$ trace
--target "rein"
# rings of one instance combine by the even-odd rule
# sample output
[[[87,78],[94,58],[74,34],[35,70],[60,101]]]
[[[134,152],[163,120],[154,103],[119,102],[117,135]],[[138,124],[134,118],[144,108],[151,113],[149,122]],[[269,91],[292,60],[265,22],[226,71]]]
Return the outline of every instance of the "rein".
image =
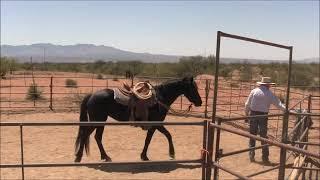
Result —
[[[175,115],[186,116],[187,116],[190,111],[191,111],[192,105],[191,103],[188,108],[185,110],[180,110],[182,111],[178,110],[180,111],[175,110],[169,106],[163,103],[159,100],[158,101],[156,90],[155,92],[154,85],[153,87],[150,83],[151,87],[152,94],[154,94],[156,98],[155,97],[155,102],[156,102],[160,105],[162,106],[170,112]]]
[[[157,99],[157,103],[164,107],[165,108],[173,114],[176,115],[186,116],[191,110],[192,106],[192,104],[190,104],[188,108],[185,110],[179,111],[175,110],[169,106],[165,104],[158,100]]]

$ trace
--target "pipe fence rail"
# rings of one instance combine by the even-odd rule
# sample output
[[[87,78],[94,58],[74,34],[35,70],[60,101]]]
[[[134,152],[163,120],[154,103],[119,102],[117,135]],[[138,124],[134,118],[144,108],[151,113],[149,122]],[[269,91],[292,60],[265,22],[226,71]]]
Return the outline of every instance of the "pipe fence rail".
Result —
[[[217,117],[217,123],[213,123],[206,120],[199,122],[63,122],[65,123],[57,122],[0,122],[0,126],[13,126],[20,127],[20,137],[21,159],[21,164],[1,164],[0,168],[22,168],[22,176],[24,180],[24,168],[33,167],[61,167],[74,166],[97,165],[118,165],[151,164],[167,164],[190,163],[194,163],[201,164],[203,169],[202,174],[204,180],[206,176],[205,174],[207,170],[217,168],[227,172],[241,179],[248,179],[255,175],[244,176],[238,173],[220,165],[218,160],[221,158],[239,153],[246,152],[248,149],[241,150],[233,152],[225,153],[223,154],[219,148],[219,140],[216,144],[215,154],[216,158],[212,160],[209,155],[214,153],[208,150],[208,146],[214,132],[212,129],[222,130],[246,137],[254,139],[259,141],[266,142],[268,146],[274,146],[284,148],[293,152],[320,159],[320,155],[306,150],[302,148],[297,147],[287,144],[259,137],[243,131],[233,129],[229,127],[225,127],[221,126],[221,123],[232,121],[235,121],[248,118],[249,117],[225,118]],[[194,159],[172,160],[168,161],[128,162],[116,162],[94,163],[36,163],[24,164],[24,154],[23,127],[26,126],[104,126],[107,125],[115,126],[142,125],[156,126],[158,125],[195,126],[203,126],[203,156],[199,159]],[[260,173],[255,173],[256,175],[276,169],[281,168],[280,164],[278,167],[274,167],[267,171],[265,170]],[[297,113],[295,115],[314,116],[312,113]],[[299,142],[305,137],[307,130],[302,135],[298,140]],[[299,168],[303,170],[318,170],[314,168]],[[217,131],[217,139],[220,139],[220,131]],[[283,116],[283,114],[276,114],[268,116]],[[301,122],[309,118],[301,118]],[[263,148],[261,147],[256,147],[255,149]],[[294,167],[291,169],[296,169],[299,167]]]
[[[223,122],[229,119],[218,117],[217,118],[217,123],[210,123],[209,128],[214,128],[218,130],[216,133],[217,137],[215,141],[216,143],[215,156],[215,160],[211,161],[214,163],[219,163],[219,159],[222,158],[233,155],[241,153],[246,152],[253,149],[260,149],[265,146],[273,146],[281,148],[285,148],[286,150],[291,151],[286,161],[288,160],[290,156],[294,153],[302,154],[309,157],[313,157],[320,160],[320,154],[315,153],[310,151],[308,151],[303,148],[296,147],[289,144],[283,143],[276,141],[269,140],[269,139],[256,136],[244,131],[238,130],[233,129],[228,127],[224,127],[220,125],[222,121]],[[253,148],[249,148],[231,152],[226,153],[222,153],[222,149],[219,149],[220,130],[222,130],[235,134],[245,137],[257,140],[263,142],[267,143],[267,144]],[[239,175],[237,172],[236,174],[230,173],[241,179],[248,179],[249,177],[253,177],[273,170],[281,168],[281,167],[282,166],[278,165],[275,167],[273,167],[269,169],[258,172],[255,173],[247,176]],[[294,167],[292,168],[288,166],[291,164],[285,164],[284,168],[295,169],[310,170],[314,170],[318,171],[318,169],[316,168],[304,168]],[[306,133],[303,133],[299,139],[303,139],[306,135]],[[211,165],[211,167],[216,168],[222,169],[217,166]],[[306,141],[304,145],[308,144]],[[210,152],[212,154],[210,151],[207,155],[209,156]],[[215,177],[218,174],[214,174]]]
[[[98,79],[96,74],[85,76],[35,76],[37,75],[29,76],[16,75],[8,76],[7,83],[0,86],[10,88],[10,91],[1,91],[0,96],[2,97],[0,101],[0,108],[2,112],[8,111],[9,112],[14,112],[15,107],[19,112],[23,109],[32,110],[36,111],[36,109],[60,110],[67,109],[77,110],[82,97],[99,89],[108,88],[115,88],[121,86],[121,82],[115,81],[115,78],[119,80],[126,80],[126,77],[103,77],[102,79]],[[233,87],[233,81],[229,82],[226,80],[220,79],[220,81],[226,85],[218,89],[219,97],[217,104],[220,113],[229,113],[229,117],[243,108],[244,101],[252,87],[254,87],[254,82],[244,82],[240,81],[240,86],[236,87]],[[213,79],[197,78],[196,81],[204,85],[204,88],[199,87],[199,90],[204,103],[204,110],[197,108],[192,108],[189,114],[194,117],[201,117],[208,118],[212,117],[212,104],[213,100],[212,96],[214,88],[212,86]],[[42,88],[41,95],[45,98],[34,100],[26,100],[24,95],[37,95],[38,91],[34,93],[30,92],[26,92],[26,88],[31,87],[25,81],[25,85],[19,85],[12,83],[15,80],[20,78],[29,79],[42,79],[40,84],[36,84],[38,88]],[[75,87],[71,87],[55,81],[55,79],[70,79],[92,79],[87,85],[78,85]],[[174,77],[163,77],[141,76],[137,76],[133,81],[145,80],[149,80],[156,84],[165,80],[178,79]],[[181,96],[172,105],[175,110],[184,110],[189,105],[185,97]],[[274,87],[274,92],[279,92],[283,93],[286,89],[279,87]],[[305,93],[291,92],[297,96],[305,97]],[[62,88],[67,88],[67,92],[61,92]],[[11,92],[11,88],[15,88],[15,92]],[[31,105],[26,105],[25,103],[29,103]],[[236,99],[237,102],[233,101]],[[110,83],[112,81],[115,83]]]
[[[206,122],[205,121],[197,122],[159,122],[143,121],[138,122],[63,122],[65,123],[59,122],[4,122],[0,122],[0,127],[3,126],[11,127],[15,126],[20,128],[20,146],[21,160],[21,164],[0,164],[0,168],[21,168],[22,178],[23,180],[25,177],[25,172],[24,168],[33,167],[68,167],[77,166],[100,165],[141,165],[152,165],[159,164],[157,165],[167,164],[190,163],[203,164],[203,159],[189,159],[161,161],[150,161],[118,162],[111,162],[89,163],[32,163],[24,164],[24,152],[23,129],[24,126],[32,126],[36,127],[43,126],[95,126],[93,127],[100,126],[106,126],[104,125],[113,126],[119,126],[138,125],[142,125],[157,126],[161,125],[188,126],[205,126]]]
[[[291,88],[291,81],[292,59],[293,47],[256,39],[227,33],[219,31],[217,32],[216,49],[216,56],[214,78],[213,102],[212,121],[208,128],[208,135],[207,149],[208,151],[206,159],[208,163],[209,162],[213,161],[217,163],[219,162],[220,154],[222,154],[220,147],[220,131],[223,130],[246,137],[264,142],[271,145],[276,146],[281,148],[280,155],[280,166],[273,169],[279,169],[278,174],[278,179],[284,180],[285,176],[285,168],[287,159],[286,156],[288,150],[306,155],[320,159],[320,155],[303,149],[292,146],[287,144],[288,143],[289,107],[290,96],[292,92],[290,88]],[[289,54],[288,61],[288,71],[287,86],[283,90],[283,92],[286,110],[284,114],[278,115],[283,117],[282,124],[281,138],[281,142],[273,141],[268,139],[255,136],[247,132],[226,128],[222,126],[223,120],[227,121],[223,123],[232,123],[231,121],[239,120],[243,119],[244,121],[248,117],[243,117],[237,118],[233,120],[224,120],[229,118],[219,117],[217,115],[218,106],[219,84],[219,67],[221,43],[223,38],[243,41],[260,44],[268,46],[271,46],[288,50]],[[214,167],[213,175],[215,180],[218,179],[218,168]],[[205,179],[211,179],[211,169],[206,169],[206,174]],[[308,131],[308,127],[300,137],[304,140],[303,138],[307,137]],[[310,102],[311,104],[310,98],[308,98],[308,113],[311,113],[310,108],[311,110]],[[247,150],[240,150],[239,153],[245,152]],[[256,173],[250,176],[251,177],[261,173]],[[232,87],[230,90],[232,95]],[[213,152],[216,154],[213,157]],[[303,98],[304,98],[304,93],[302,94]],[[311,115],[306,114],[307,117]],[[229,109],[231,110],[231,105]],[[297,104],[301,104],[300,102]],[[278,123],[277,126],[278,129]]]
[[[191,115],[200,117],[211,118],[211,121],[206,120],[199,122],[86,122],[15,122],[0,122],[0,126],[20,127],[20,144],[21,164],[0,164],[0,168],[21,168],[22,180],[25,174],[24,168],[35,167],[62,167],[75,166],[98,165],[115,166],[113,165],[162,164],[195,163],[201,165],[202,169],[202,179],[207,180],[211,179],[212,173],[214,180],[218,179],[220,169],[240,179],[248,179],[255,176],[278,169],[278,179],[283,180],[285,176],[285,169],[301,170],[305,173],[308,169],[311,175],[313,171],[319,172],[319,168],[314,168],[311,163],[310,167],[298,167],[287,162],[290,156],[301,157],[308,160],[308,162],[317,162],[313,159],[320,160],[320,154],[308,150],[308,146],[318,146],[319,143],[308,142],[311,122],[318,119],[311,119],[311,117],[320,117],[320,113],[314,113],[320,110],[318,106],[313,107],[312,101],[320,102],[320,98],[319,94],[313,94],[309,95],[297,90],[291,90],[291,72],[293,47],[246,37],[225,33],[218,30],[217,39],[215,69],[214,75],[212,79],[195,79],[200,83],[204,84],[204,88],[200,87],[199,90],[204,103],[205,110],[200,109],[192,111]],[[200,159],[188,159],[164,161],[111,162],[97,163],[24,163],[24,151],[23,126],[104,126],[107,125],[119,126],[138,125],[144,125],[151,126],[168,125],[203,126],[203,139]],[[289,51],[288,78],[287,85],[277,87],[272,89],[275,94],[285,96],[284,100],[286,105],[286,109],[285,113],[280,113],[271,108],[272,113],[268,115],[247,116],[238,111],[243,111],[244,102],[249,92],[255,86],[254,82],[241,82],[235,87],[233,77],[230,83],[219,76],[220,46],[222,37],[266,45],[285,49]],[[45,76],[35,77],[32,71],[32,76],[27,76],[24,74],[20,76],[11,76],[8,83],[2,86],[10,89],[6,91],[0,91],[0,96],[7,95],[10,96],[0,100],[0,110],[14,108],[20,108],[19,106],[14,106],[11,95],[18,96],[26,92],[11,92],[11,88],[27,88],[26,79],[31,78],[35,83],[34,79],[44,79],[50,81],[45,85],[41,84],[37,87],[47,88],[43,94],[47,96],[47,107],[40,107],[42,108],[59,109],[54,102],[59,100],[60,105],[63,100],[75,103],[80,101],[82,94],[91,93],[100,88],[108,88],[119,87],[121,83],[114,80],[126,79],[122,77],[109,77],[98,79],[96,75],[80,76],[76,77],[60,76]],[[266,146],[271,146],[281,148],[280,154],[279,165],[245,176],[219,164],[219,159],[242,153],[255,149],[260,149]],[[252,134],[240,128],[226,127],[221,124],[236,123],[239,125],[240,121],[259,116],[267,116],[272,121],[276,120],[276,133],[278,133],[278,123],[282,117],[282,127],[280,139],[278,141],[260,137]],[[228,152],[224,153],[220,147],[221,135],[221,130],[234,134],[260,141],[266,143],[265,145]],[[73,92],[74,88],[70,88],[68,93],[57,91],[62,88],[67,88],[66,86],[54,81],[56,79],[67,79],[70,78],[91,78],[91,82],[83,86],[77,86],[77,88],[85,88],[86,92]],[[143,79],[152,80],[156,85],[162,81],[176,78],[168,77],[154,77],[140,76],[134,80]],[[188,105],[182,95],[172,106],[175,109],[182,109]],[[25,86],[12,85],[12,81],[16,78],[24,78]],[[70,94],[75,95],[74,99],[67,99],[61,96]],[[78,105],[69,104],[64,107],[78,109]],[[302,111],[293,114],[288,111],[291,109],[297,109]],[[34,99],[33,104],[33,108],[40,108]],[[288,117],[294,115],[297,121],[291,121]],[[101,81],[102,85],[95,85],[97,80]],[[227,113],[227,115],[217,115],[218,112]],[[111,87],[110,83],[111,79],[114,83]],[[131,78],[131,85],[135,78]],[[289,133],[289,124],[292,128]],[[26,108],[25,103],[21,108]],[[290,95],[296,96],[290,99]],[[222,87],[218,88],[219,82]],[[291,104],[288,103],[292,100]]]
[[[215,157],[215,161],[218,162],[220,158],[223,158],[229,156],[234,155],[252,150],[264,148],[262,147],[267,146],[275,146],[285,148],[291,151],[287,159],[288,160],[290,156],[296,153],[301,153],[316,158],[320,160],[320,154],[311,153],[305,150],[306,146],[302,148],[298,145],[309,145],[320,146],[318,143],[314,143],[306,142],[307,140],[310,122],[310,117],[319,117],[320,114],[314,114],[310,112],[311,96],[307,97],[309,100],[307,109],[307,113],[290,113],[298,117],[296,121],[294,126],[288,135],[296,134],[295,139],[289,140],[285,144],[270,140],[262,138],[253,138],[256,137],[247,132],[243,132],[226,128],[219,126],[223,123],[242,120],[249,118],[256,117],[269,117],[284,116],[284,114],[259,115],[254,116],[240,117],[229,118],[221,117],[216,117],[216,122],[219,124],[211,123],[210,124],[211,127],[219,129],[216,131],[217,137],[215,141],[216,142]],[[223,149],[219,149],[220,137],[220,129],[236,134],[247,137],[252,138],[264,142],[269,143],[264,145],[252,148],[248,148],[235,151],[231,152],[223,153]],[[246,177],[251,177],[277,169],[281,168],[280,165],[275,168],[270,168],[269,170],[265,170],[253,174]],[[318,170],[316,169],[294,167],[293,169],[302,169],[303,171],[310,170]],[[286,144],[290,142],[292,146]],[[298,147],[293,147],[297,145]],[[272,120],[274,119],[269,119]]]

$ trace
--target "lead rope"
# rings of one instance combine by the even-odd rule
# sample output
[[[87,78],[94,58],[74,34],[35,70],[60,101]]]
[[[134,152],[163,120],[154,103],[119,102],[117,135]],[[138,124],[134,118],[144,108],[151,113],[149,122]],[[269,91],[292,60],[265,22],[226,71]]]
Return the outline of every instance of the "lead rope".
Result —
[[[158,103],[172,113],[176,115],[180,115],[185,116],[191,111],[192,105],[191,103],[188,108],[185,110],[181,111],[177,111],[172,108],[169,106],[165,104],[160,101],[157,101]]]

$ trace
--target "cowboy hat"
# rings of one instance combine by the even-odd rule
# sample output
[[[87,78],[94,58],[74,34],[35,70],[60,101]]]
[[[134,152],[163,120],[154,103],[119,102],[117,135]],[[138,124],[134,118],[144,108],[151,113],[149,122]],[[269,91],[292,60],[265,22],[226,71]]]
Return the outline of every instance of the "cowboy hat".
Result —
[[[262,76],[261,81],[257,82],[258,85],[274,85],[276,84],[271,82],[271,78],[269,77],[263,77]]]

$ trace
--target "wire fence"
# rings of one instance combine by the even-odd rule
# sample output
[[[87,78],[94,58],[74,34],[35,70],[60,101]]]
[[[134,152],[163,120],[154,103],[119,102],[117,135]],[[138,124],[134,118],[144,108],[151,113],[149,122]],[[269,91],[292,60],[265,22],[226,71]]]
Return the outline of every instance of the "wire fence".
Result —
[[[131,80],[118,76],[108,76],[100,77],[96,74],[84,74],[86,73],[63,75],[62,73],[57,75],[51,75],[45,72],[33,72],[32,76],[26,74],[26,72],[13,72],[7,79],[1,80],[0,97],[0,110],[3,112],[15,113],[28,112],[52,110],[57,111],[78,111],[83,97],[87,94],[92,93],[100,89],[121,87],[124,81],[131,83]],[[243,115],[244,103],[249,93],[255,86],[255,82],[243,82],[234,78],[227,80],[220,78],[219,80],[221,84],[218,91],[217,111],[219,116],[230,117],[238,115]],[[200,108],[195,107],[191,109],[190,115],[208,118],[212,117],[213,89],[213,76],[202,78],[201,76],[196,79],[199,93],[204,103]],[[173,77],[154,77],[143,76],[134,78],[133,83],[140,81],[150,81],[153,85],[157,85],[167,80],[177,79]],[[184,96],[180,96],[172,105],[173,110],[183,110],[187,109],[190,103]],[[318,92],[310,92],[297,89],[292,91],[292,98],[291,102],[294,103],[310,94]],[[285,87],[278,86],[273,88],[274,93],[279,96],[282,101],[285,94]],[[39,95],[39,98],[28,99],[27,96]],[[67,82],[69,80],[75,81],[75,85],[68,85]],[[36,92],[29,91],[36,87]],[[31,86],[35,83],[35,87]],[[276,109],[271,110],[276,112]]]

